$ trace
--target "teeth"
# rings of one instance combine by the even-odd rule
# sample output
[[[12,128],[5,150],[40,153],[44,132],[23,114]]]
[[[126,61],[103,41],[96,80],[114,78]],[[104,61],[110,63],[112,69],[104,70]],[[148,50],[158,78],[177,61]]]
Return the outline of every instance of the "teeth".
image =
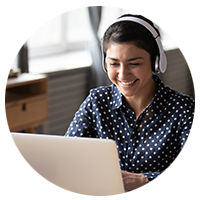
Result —
[[[134,81],[128,82],[120,82],[125,85],[129,85],[136,81],[135,79]]]

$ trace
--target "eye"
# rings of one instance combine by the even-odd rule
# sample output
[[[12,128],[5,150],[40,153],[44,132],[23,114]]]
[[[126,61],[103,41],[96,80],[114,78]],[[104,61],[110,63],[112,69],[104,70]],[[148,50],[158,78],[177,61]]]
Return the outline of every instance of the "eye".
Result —
[[[111,66],[118,66],[119,64],[120,63],[112,62],[108,64]]]
[[[140,65],[140,63],[130,63],[130,65],[136,66]]]

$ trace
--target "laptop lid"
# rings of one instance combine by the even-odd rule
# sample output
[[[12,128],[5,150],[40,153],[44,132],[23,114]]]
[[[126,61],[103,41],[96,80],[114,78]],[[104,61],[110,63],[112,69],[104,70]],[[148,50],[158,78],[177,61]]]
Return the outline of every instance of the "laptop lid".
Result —
[[[82,138],[68,137],[47,135],[16,133],[11,133],[16,145],[23,156],[26,160],[38,173],[51,182],[61,187],[70,191],[82,194],[99,196],[104,195],[111,195],[123,193],[124,189],[119,162],[116,144],[113,140],[102,139]]]

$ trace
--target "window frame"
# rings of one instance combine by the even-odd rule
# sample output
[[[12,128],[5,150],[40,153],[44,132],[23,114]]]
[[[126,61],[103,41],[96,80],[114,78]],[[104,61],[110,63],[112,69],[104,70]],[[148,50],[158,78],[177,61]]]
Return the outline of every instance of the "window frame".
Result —
[[[75,51],[84,50],[87,42],[89,41],[85,40],[74,42],[68,42],[66,37],[67,25],[66,21],[67,19],[67,13],[64,13],[60,15],[61,17],[61,35],[59,44],[41,46],[39,47],[34,47],[30,48],[29,43],[29,41],[27,41],[27,44],[29,48],[29,57],[32,58],[40,57],[45,56],[53,55],[62,53],[66,52]]]

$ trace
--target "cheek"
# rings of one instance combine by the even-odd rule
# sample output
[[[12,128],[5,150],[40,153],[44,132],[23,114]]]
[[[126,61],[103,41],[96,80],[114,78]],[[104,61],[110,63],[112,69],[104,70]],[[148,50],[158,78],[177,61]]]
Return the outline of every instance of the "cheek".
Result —
[[[146,71],[139,69],[138,69],[134,71],[134,75],[138,78],[142,78],[146,75]]]
[[[107,68],[107,72],[109,79],[113,82],[114,79],[116,78],[117,74],[115,70],[112,70]]]
[[[152,71],[151,66],[147,65],[149,66],[144,66],[146,65],[139,67],[134,70],[134,75],[137,77],[142,79],[143,78],[150,76],[152,76]]]

